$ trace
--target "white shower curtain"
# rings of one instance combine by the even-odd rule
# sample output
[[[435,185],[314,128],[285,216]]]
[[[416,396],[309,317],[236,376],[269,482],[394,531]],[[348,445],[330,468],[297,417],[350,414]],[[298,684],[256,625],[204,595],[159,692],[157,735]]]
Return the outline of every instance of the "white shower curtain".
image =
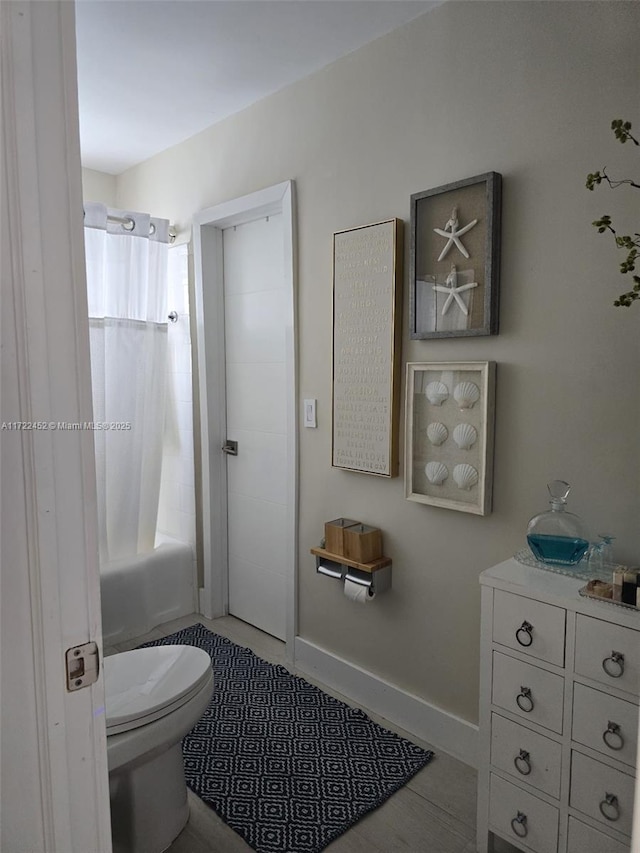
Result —
[[[94,411],[96,464],[101,564],[153,550],[154,545],[161,475],[167,359],[167,284],[169,223],[143,214],[111,210],[99,204],[85,204],[85,240],[90,331],[90,348]],[[114,221],[114,217],[125,220],[125,224]]]

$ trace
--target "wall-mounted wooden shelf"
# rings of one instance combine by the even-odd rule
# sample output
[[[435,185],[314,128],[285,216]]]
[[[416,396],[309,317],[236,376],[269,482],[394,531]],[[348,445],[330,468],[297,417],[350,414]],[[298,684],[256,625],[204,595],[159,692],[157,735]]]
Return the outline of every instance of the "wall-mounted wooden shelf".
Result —
[[[381,557],[369,563],[360,563],[340,555],[335,554],[321,548],[311,548],[311,553],[316,556],[329,560],[333,562],[363,571],[371,573],[384,568],[391,566],[392,562],[391,558],[385,557]]]

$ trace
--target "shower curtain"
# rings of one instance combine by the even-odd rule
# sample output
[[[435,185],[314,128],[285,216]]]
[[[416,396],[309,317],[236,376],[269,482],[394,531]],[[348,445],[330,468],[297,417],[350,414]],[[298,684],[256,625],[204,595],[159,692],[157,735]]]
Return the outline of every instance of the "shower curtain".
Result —
[[[90,350],[93,397],[100,555],[101,564],[151,551],[154,546],[161,475],[167,359],[167,283],[169,223],[143,214],[111,210],[100,204],[85,204],[85,241],[90,332]]]

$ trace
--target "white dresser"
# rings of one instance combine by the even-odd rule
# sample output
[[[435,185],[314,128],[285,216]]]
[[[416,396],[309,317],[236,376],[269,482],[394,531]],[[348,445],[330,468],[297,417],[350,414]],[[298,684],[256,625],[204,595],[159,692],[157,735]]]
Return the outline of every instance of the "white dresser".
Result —
[[[520,850],[538,853],[629,853],[631,837],[638,736],[640,673],[640,613],[611,604],[581,597],[578,591],[586,582],[524,565],[512,559],[481,573],[482,597],[480,713],[480,758],[478,780],[478,852],[491,850],[491,833],[505,839]]]

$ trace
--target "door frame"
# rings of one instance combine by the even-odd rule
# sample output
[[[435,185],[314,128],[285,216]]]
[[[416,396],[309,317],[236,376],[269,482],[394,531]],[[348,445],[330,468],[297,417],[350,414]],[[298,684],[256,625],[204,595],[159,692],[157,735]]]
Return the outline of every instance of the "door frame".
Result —
[[[65,650],[94,640],[101,648],[101,628],[94,443],[91,430],[53,430],[50,424],[91,422],[92,410],[76,69],[74,3],[53,0],[47,3],[0,2],[2,84],[2,316],[4,336],[2,375],[3,420],[32,423],[30,428],[2,432],[3,481],[2,594],[2,722],[3,761],[2,842],[6,850],[111,852],[111,841],[103,673],[94,685],[74,691],[67,690]],[[19,757],[5,746],[19,746]]]
[[[201,442],[201,494],[204,587],[200,591],[200,612],[209,619],[228,614],[228,554],[226,461],[221,449],[226,436],[226,416],[224,302],[223,229],[282,213],[283,219],[284,286],[286,314],[285,363],[286,397],[286,438],[287,444],[286,471],[287,493],[285,582],[286,588],[286,656],[293,661],[294,639],[297,633],[297,596],[296,563],[298,531],[298,449],[297,422],[297,344],[295,287],[296,271],[295,244],[295,186],[292,179],[256,192],[207,208],[193,217],[195,292],[195,314]]]

